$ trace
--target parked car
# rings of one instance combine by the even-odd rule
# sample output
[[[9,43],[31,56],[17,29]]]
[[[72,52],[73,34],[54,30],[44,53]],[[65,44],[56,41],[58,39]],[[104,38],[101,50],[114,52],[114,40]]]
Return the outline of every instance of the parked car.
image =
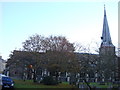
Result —
[[[0,75],[0,85],[2,86],[2,90],[4,88],[14,88],[14,81],[9,77],[5,75],[1,74]]]

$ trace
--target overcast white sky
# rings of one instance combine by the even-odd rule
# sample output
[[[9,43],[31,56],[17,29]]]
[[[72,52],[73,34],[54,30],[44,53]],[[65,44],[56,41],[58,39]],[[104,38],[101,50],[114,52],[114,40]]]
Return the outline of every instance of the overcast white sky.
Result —
[[[0,5],[0,55],[4,58],[2,59],[7,59],[12,50],[22,48],[22,42],[24,42],[30,36],[37,33],[38,34],[46,36],[53,35],[59,35],[66,36],[66,38],[68,38],[70,42],[78,42],[86,46],[91,43],[91,46],[96,48],[96,45],[93,43],[97,43],[100,44],[101,40],[100,38],[102,34],[103,21],[104,11],[104,3],[106,6],[106,10],[108,23],[113,44],[117,47],[118,47],[118,2],[117,0],[113,2],[112,0],[106,1],[101,0],[97,1],[93,0],[89,1],[82,1],[78,0],[74,1],[65,1],[63,0],[62,2],[50,1],[46,0],[46,2],[36,2],[38,1],[30,2],[9,2],[6,0],[3,3],[2,0],[1,0]]]

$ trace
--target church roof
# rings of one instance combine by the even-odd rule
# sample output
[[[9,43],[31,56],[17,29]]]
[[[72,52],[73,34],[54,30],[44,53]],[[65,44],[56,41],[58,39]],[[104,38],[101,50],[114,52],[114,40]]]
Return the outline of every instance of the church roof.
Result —
[[[109,29],[108,23],[107,19],[105,5],[104,8],[104,14],[103,25],[102,38],[101,36],[102,41],[101,45],[104,46],[114,46],[112,43],[112,42]]]

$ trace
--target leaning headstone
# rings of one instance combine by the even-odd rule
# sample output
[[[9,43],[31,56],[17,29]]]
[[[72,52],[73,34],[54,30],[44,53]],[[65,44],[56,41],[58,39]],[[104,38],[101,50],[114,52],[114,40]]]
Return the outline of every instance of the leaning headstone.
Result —
[[[70,77],[67,77],[67,82],[70,82]]]
[[[79,84],[79,88],[84,88],[84,85],[83,84]]]
[[[95,82],[98,82],[98,80],[99,79],[95,78]]]

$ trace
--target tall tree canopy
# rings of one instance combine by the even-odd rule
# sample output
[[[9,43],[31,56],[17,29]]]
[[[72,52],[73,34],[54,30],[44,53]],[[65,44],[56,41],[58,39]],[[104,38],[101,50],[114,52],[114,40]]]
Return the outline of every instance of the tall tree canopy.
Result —
[[[45,38],[43,36],[36,34],[37,35],[30,36],[29,39],[25,40],[25,42],[23,42],[23,50],[28,51],[39,52],[44,50],[44,48],[43,43]]]
[[[48,51],[48,50],[53,51],[57,51],[64,52],[62,51],[67,52],[73,52],[75,49],[73,43],[71,43],[65,38],[67,37],[61,36],[52,36],[46,37],[36,34],[37,35],[30,36],[29,39],[24,42],[23,43],[23,50],[28,51],[40,52],[44,51]]]
[[[73,43],[71,43],[65,38],[67,37],[61,36],[52,36],[45,38],[45,44],[44,44],[46,49],[52,51],[66,52],[73,52],[75,49]]]

